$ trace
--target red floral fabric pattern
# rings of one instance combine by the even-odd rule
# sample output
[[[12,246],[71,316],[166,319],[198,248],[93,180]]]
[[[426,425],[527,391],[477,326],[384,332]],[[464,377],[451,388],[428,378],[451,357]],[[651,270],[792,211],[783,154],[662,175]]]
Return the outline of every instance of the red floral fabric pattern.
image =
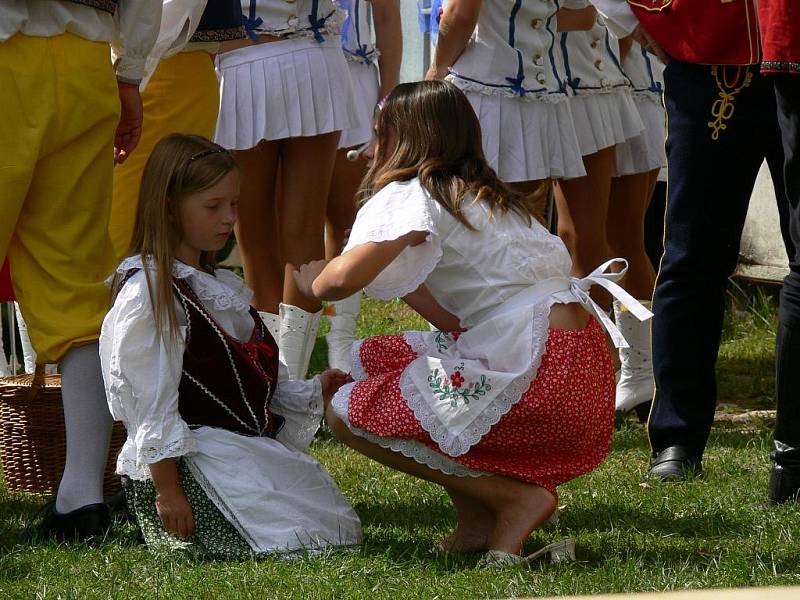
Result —
[[[615,380],[604,332],[593,318],[585,329],[579,330],[550,329],[545,354],[533,385],[501,420],[466,454],[452,459],[470,468],[498,474],[536,484],[553,492],[557,486],[596,468],[608,454],[613,430]],[[402,371],[417,355],[401,336],[380,336],[365,340],[360,346],[360,358],[368,378],[353,386],[348,405],[348,417],[352,426],[382,437],[417,440],[438,451],[438,447],[419,423],[401,395],[399,381]],[[441,378],[454,393],[465,389],[464,376],[457,370]]]

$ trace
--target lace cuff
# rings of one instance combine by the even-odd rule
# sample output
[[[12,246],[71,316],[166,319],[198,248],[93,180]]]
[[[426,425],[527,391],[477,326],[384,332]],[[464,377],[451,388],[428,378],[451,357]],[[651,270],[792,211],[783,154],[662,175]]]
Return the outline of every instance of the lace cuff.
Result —
[[[416,290],[428,277],[442,258],[442,251],[438,237],[431,236],[427,241],[419,245],[405,248],[401,254],[376,277],[364,290],[368,295],[378,299],[387,300],[404,296]]]
[[[137,466],[145,466],[156,463],[162,460],[170,458],[176,458],[197,450],[196,440],[190,435],[172,441],[163,445],[145,445],[137,447],[136,454],[136,460]]]

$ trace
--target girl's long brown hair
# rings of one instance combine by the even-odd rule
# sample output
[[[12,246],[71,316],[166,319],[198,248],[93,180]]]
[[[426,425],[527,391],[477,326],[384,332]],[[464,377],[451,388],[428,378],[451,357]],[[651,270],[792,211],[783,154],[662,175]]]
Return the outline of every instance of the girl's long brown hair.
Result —
[[[174,303],[172,273],[176,249],[181,240],[182,225],[180,219],[179,203],[184,198],[212,187],[237,167],[233,157],[227,150],[203,137],[194,135],[174,134],[165,137],[156,144],[145,166],[140,189],[137,214],[129,255],[139,255],[144,265],[155,267],[155,282],[149,268],[144,269],[148,291],[154,315],[156,330],[162,332],[166,329],[172,337],[178,333],[178,324]],[[212,268],[216,265],[214,253],[203,252],[200,259],[202,265]],[[114,292],[119,291],[115,282]]]
[[[418,177],[423,188],[454,217],[470,229],[475,229],[462,212],[466,203],[484,201],[493,212],[514,212],[530,223],[544,203],[546,188],[542,186],[532,194],[526,195],[512,189],[501,181],[487,163],[483,153],[480,124],[466,96],[455,85],[442,81],[423,81],[398,85],[390,94],[376,118],[376,129],[378,148],[374,163],[367,173],[359,193],[360,200],[364,201],[391,182],[408,180]]]

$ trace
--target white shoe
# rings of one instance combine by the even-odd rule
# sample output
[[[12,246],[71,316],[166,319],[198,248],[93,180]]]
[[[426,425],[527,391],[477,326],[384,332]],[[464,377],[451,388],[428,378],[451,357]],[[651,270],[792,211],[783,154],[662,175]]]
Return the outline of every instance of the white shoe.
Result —
[[[281,320],[279,314],[257,311],[267,329],[275,340],[276,344],[280,347],[280,326]]]
[[[307,371],[319,326],[322,310],[310,313],[298,307],[281,303],[279,308],[280,326],[280,340],[279,355],[280,359],[287,367],[290,379],[295,380],[304,379]]]
[[[330,324],[330,331],[326,336],[328,348],[328,367],[339,369],[347,373],[351,371],[352,367],[351,351],[355,338],[356,321],[360,308],[361,294],[360,292],[345,299],[331,303],[324,309]]]
[[[614,309],[616,325],[628,343],[629,348],[619,348],[620,363],[620,373],[616,389],[616,410],[626,412],[653,399],[654,389],[650,327],[649,321],[641,322],[620,303],[615,300]],[[641,301],[642,305],[649,306],[650,301]]]

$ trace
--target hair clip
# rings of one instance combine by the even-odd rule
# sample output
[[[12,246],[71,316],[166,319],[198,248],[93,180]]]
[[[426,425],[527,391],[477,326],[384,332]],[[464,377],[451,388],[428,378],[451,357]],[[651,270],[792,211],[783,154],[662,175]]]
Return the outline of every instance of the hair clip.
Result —
[[[191,163],[196,160],[215,154],[224,153],[228,153],[227,149],[221,148],[216,148],[212,149],[208,149],[197,153],[190,157],[188,162]]]

